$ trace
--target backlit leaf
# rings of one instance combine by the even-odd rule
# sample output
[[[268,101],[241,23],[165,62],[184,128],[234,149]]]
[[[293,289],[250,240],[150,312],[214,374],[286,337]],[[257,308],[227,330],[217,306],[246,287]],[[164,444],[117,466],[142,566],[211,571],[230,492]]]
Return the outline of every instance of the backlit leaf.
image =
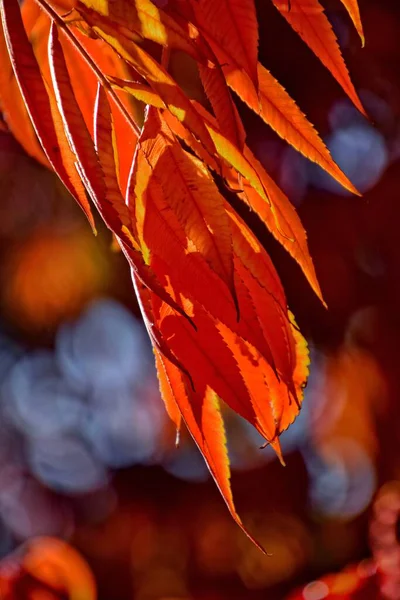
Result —
[[[341,0],[341,1],[347,10],[349,14],[360,37],[363,47],[365,43],[364,33],[360,15],[360,13],[358,4],[358,0]]]
[[[159,7],[149,0],[120,0],[116,2],[111,0],[80,0],[75,4],[75,8],[89,23],[96,22],[101,26],[102,22],[114,27],[116,36],[132,39],[132,32],[136,32],[142,38],[151,40],[165,47],[177,49],[186,52],[196,60],[207,64],[209,57],[202,52],[200,46],[196,41],[200,41],[200,34],[193,25],[188,25],[187,31]]]
[[[137,157],[136,171],[134,175],[135,187],[145,191],[146,185],[140,181],[142,172],[146,172],[146,166],[140,166],[145,160],[151,168],[152,177],[156,178],[162,188],[166,200],[176,216],[188,239],[187,252],[198,252],[203,256],[213,270],[224,280],[234,295],[233,272],[232,243],[229,225],[229,221],[224,208],[224,200],[203,163],[183,150],[176,141],[171,131],[161,118],[156,109],[152,108],[148,112],[144,128],[139,142],[140,146]],[[133,189],[133,195],[137,199],[138,193]],[[136,204],[136,214],[139,209]]]
[[[49,57],[50,69],[56,98],[70,147],[76,156],[78,163],[77,168],[89,195],[101,214],[102,214],[103,199],[106,193],[103,175],[94,147],[93,142],[74,94],[70,81],[56,25],[52,22],[49,39]]]
[[[192,0],[191,5],[196,18],[196,22],[203,32],[209,36],[229,55],[233,55],[237,64],[249,77],[256,88],[258,79],[257,67],[258,55],[258,25],[254,0]]]
[[[245,141],[245,133],[244,128],[231,95],[223,74],[222,69],[205,67],[199,64],[199,72],[203,86],[212,106],[215,116],[220,128],[224,133],[227,138],[239,148],[242,149]]]
[[[4,36],[2,24],[0,22],[0,62],[1,66],[0,73],[0,108],[11,130],[15,137],[31,156],[46,166],[50,165],[38,140],[36,133],[33,127],[18,85],[11,63]]]
[[[188,98],[167,71],[148,53],[132,41],[117,39],[112,28],[103,24],[99,27],[93,23],[97,21],[93,21],[92,29],[95,34],[106,42],[130,65],[143,77],[160,97],[172,114],[184,123],[186,127],[198,137],[210,153],[214,153],[215,149],[209,134],[202,120]]]
[[[222,62],[228,62],[228,66],[223,68],[229,85],[243,101],[285,140],[306,157],[319,165],[349,191],[358,194],[357,190],[333,160],[328,150],[315,129],[293,100],[278,81],[274,78],[268,70],[259,63],[258,65],[259,89],[258,93],[245,73],[232,65],[232,61],[224,55],[217,51]]]
[[[18,4],[11,0],[1,0],[0,7],[5,38],[16,78],[28,112],[37,135],[48,159],[57,174],[70,192],[75,197],[87,216],[94,229],[94,223],[89,204],[81,189],[76,186],[66,171],[55,128],[53,123],[52,112],[49,98],[32,48],[28,40],[24,29]]]
[[[289,7],[287,0],[272,0],[275,6],[293,28],[307,44],[320,60],[329,70],[347,94],[359,111],[366,116],[365,111],[356,92],[352,83],[335,35],[321,5],[318,0],[291,0]]]

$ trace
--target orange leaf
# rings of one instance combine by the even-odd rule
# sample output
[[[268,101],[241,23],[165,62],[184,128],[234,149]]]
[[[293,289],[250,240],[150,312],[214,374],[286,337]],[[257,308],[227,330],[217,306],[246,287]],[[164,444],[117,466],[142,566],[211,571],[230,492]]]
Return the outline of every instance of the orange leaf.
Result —
[[[170,374],[167,374],[166,365],[161,354],[158,349],[154,347],[153,350],[154,353],[158,379],[162,398],[165,404],[168,415],[175,425],[177,432],[177,441],[178,443],[182,418],[181,413],[177,404],[172,390],[172,386],[170,380],[175,373],[180,378],[180,371],[176,368],[172,373],[172,368]],[[176,383],[174,387],[177,387]]]
[[[287,0],[272,0],[278,10],[332,74],[358,109],[363,115],[367,116],[359,98],[352,83],[335,35],[321,5],[318,0],[291,0],[290,5],[290,11]]]
[[[93,144],[92,140],[77,102],[72,88],[63,52],[58,36],[57,26],[52,21],[49,39],[49,60],[51,75],[58,106],[69,144],[77,159],[77,169],[91,198],[102,215],[103,202],[106,192],[103,174]]]
[[[29,154],[44,165],[48,167],[49,163],[39,142],[28,113],[12,68],[3,31],[3,28],[0,22],[0,109],[10,129],[17,140],[25,149]]]
[[[246,226],[230,208],[228,210],[231,220],[234,244],[235,260],[235,271],[247,290],[247,294],[255,313],[261,333],[268,347],[268,352],[260,345],[254,337],[245,336],[261,353],[273,368],[278,377],[282,378],[297,400],[297,391],[292,383],[293,373],[296,363],[296,359],[284,292],[275,270],[271,261],[259,242]],[[247,310],[243,315],[243,320],[248,318]],[[243,310],[243,300],[240,304],[241,313]],[[238,327],[237,332],[242,333]]]
[[[100,163],[104,180],[105,189],[104,200],[100,199],[98,208],[104,220],[110,229],[117,235],[126,240],[129,245],[131,244],[135,247],[136,242],[132,238],[130,231],[132,225],[130,212],[122,195],[118,181],[116,161],[118,157],[115,141],[115,137],[111,109],[104,89],[99,83],[94,108],[94,144],[98,159]]]
[[[286,301],[275,271],[265,252],[244,224],[234,230],[235,270],[243,278],[243,266],[248,263],[251,270],[246,276],[247,296],[256,300],[260,320],[254,318],[254,313],[237,280],[239,308],[241,317],[239,323],[234,317],[234,306],[232,300],[210,270],[206,270],[197,253],[185,255],[185,235],[178,229],[160,200],[160,193],[149,194],[150,185],[146,205],[146,217],[143,228],[143,236],[151,252],[151,266],[160,279],[165,272],[170,292],[175,298],[183,300],[183,295],[192,297],[190,318],[196,326],[196,330],[175,318],[173,325],[162,319],[159,325],[161,333],[174,355],[192,376],[195,388],[205,380],[210,383],[215,390],[231,407],[259,429],[268,440],[275,436],[275,424],[271,421],[267,429],[262,416],[257,417],[254,406],[254,398],[267,396],[268,389],[254,389],[251,398],[239,374],[240,368],[235,362],[215,330],[216,322],[242,340],[242,344],[249,343],[251,348],[258,349],[257,360],[264,360],[269,377],[277,378],[275,364],[278,368],[283,393],[289,398],[288,390],[292,390],[292,402],[301,396],[301,389],[294,389],[293,374],[297,359],[294,355],[290,322],[286,310]],[[241,239],[245,232],[247,236],[247,249]],[[200,303],[206,308],[206,312],[200,307]],[[260,335],[265,339],[260,342]],[[239,222],[237,216],[235,227]]]
[[[94,99],[96,95],[98,79],[81,54],[68,39],[61,39],[73,90],[90,132],[92,131],[93,121],[93,111]],[[103,40],[89,38],[76,30],[73,35],[103,74],[106,74],[106,80],[123,81],[124,77],[128,76],[130,69]],[[115,98],[109,95],[113,117],[113,124],[119,150],[119,161],[118,166],[121,189],[125,189],[136,144],[137,135],[131,124],[129,134],[126,126],[127,122],[126,116],[121,111],[121,107],[116,104]],[[141,122],[142,112],[137,105],[133,105],[131,98],[118,91],[118,99],[132,120],[137,124]],[[87,93],[87,86],[82,86],[82,77],[90,84],[90,94]],[[78,75],[80,70],[83,75]]]
[[[107,78],[113,87],[126,92],[142,102],[149,104],[158,108],[166,108],[165,104],[157,93],[152,90],[148,85],[137,81],[126,80],[115,77],[108,76]]]
[[[24,28],[18,3],[13,0],[1,0],[0,6],[5,38],[16,78],[28,112],[37,135],[51,165],[69,191],[76,199],[84,211],[93,229],[94,223],[89,204],[81,186],[72,180],[64,165],[63,156],[60,149],[59,140],[53,121],[53,115],[50,100],[44,84],[40,70],[32,48],[27,38]]]
[[[238,66],[248,75],[254,86],[258,87],[257,59],[258,55],[258,25],[254,0],[192,0],[191,5],[196,18],[196,23],[206,35],[211,37],[229,55],[233,55]]]
[[[226,137],[240,149],[242,149],[245,141],[245,133],[243,125],[234,103],[227,85],[222,71],[220,67],[212,68],[202,66],[198,64],[200,77],[207,96],[212,106],[216,119],[221,130],[225,133]]]
[[[123,36],[137,42],[137,36],[132,36],[132,32],[136,32],[142,38],[150,40],[165,47],[177,49],[185,52],[192,56],[196,61],[206,64],[210,57],[206,55],[201,47],[201,35],[193,25],[188,24],[186,30],[171,17],[149,0],[79,0],[74,7],[83,16],[88,23],[95,22],[99,24],[104,23],[114,28],[116,37]]]
[[[234,520],[254,544],[265,554],[265,551],[245,527],[237,513],[233,500],[230,482],[230,467],[226,444],[226,437],[224,425],[219,405],[219,398],[209,385],[202,394],[198,393],[188,392],[182,375],[177,367],[172,364],[163,356],[159,354],[159,360],[161,375],[161,392],[173,398],[182,415],[188,429],[203,456],[210,471],[223,497]]]
[[[59,597],[74,599],[95,600],[97,596],[95,579],[88,565],[81,555],[71,546],[60,539],[48,537],[35,537],[28,540],[9,557],[5,558],[0,566],[0,597],[5,600],[28,598],[47,599]]]
[[[358,3],[358,0],[341,0],[341,1],[347,10],[350,16],[359,35],[363,46],[365,45],[365,40],[363,30]]]
[[[248,106],[264,120],[281,137],[307,158],[320,166],[342,185],[352,193],[359,194],[356,189],[334,161],[318,133],[286,91],[264,66],[258,63],[259,88],[258,94],[246,74],[232,65],[231,58],[223,55],[214,48],[221,61],[228,62],[231,66],[223,67],[228,84]]]
[[[167,203],[175,214],[187,238],[187,253],[198,252],[226,284],[234,295],[232,243],[228,218],[224,208],[224,201],[207,169],[201,161],[184,151],[176,140],[168,126],[162,120],[157,110],[150,108],[141,134],[131,188],[133,195],[132,202],[136,202],[136,215],[140,217],[139,212],[144,210],[137,205],[141,195],[145,194],[147,182],[150,176],[156,179],[161,186]]]
[[[144,261],[139,245],[132,232],[132,221],[130,211],[121,193],[117,175],[115,136],[111,111],[105,90],[99,84],[94,111],[94,127],[95,147],[101,166],[104,178],[105,190],[105,196],[99,207],[100,211],[105,222],[116,235],[121,247],[136,275],[152,290],[182,315],[187,316],[184,311],[168,294]]]
[[[130,65],[143,77],[160,97],[171,112],[175,116],[197,137],[211,154],[215,153],[215,148],[208,132],[200,116],[192,105],[189,99],[166,70],[153,57],[132,41],[117,38],[113,29],[103,23],[99,26],[96,20],[90,23],[94,34],[105,41]]]
[[[198,20],[196,22],[204,33],[224,72],[228,84],[242,100],[284,139],[305,156],[318,164],[347,189],[353,193],[359,194],[350,181],[333,160],[327,148],[314,128],[290,96],[268,70],[258,63],[257,67],[258,91],[238,59],[236,49],[227,44],[225,38],[221,39],[217,23],[210,25],[198,7],[202,4],[193,0],[192,4]],[[282,4],[288,6],[287,0],[281,0]],[[343,60],[338,49],[340,59]]]
[[[244,192],[240,196],[260,217],[274,236],[298,263],[314,291],[320,299],[324,303],[311,256],[308,249],[307,236],[296,210],[282,191],[267,173],[248,148],[245,148],[245,155],[249,162],[259,174],[263,185],[274,209],[273,213],[258,192],[244,181]]]
[[[225,159],[245,180],[241,182],[244,188],[244,193],[238,194],[260,217],[274,236],[296,260],[299,264],[315,292],[322,301],[322,296],[311,258],[308,251],[306,234],[295,209],[288,199],[246,146],[243,153],[239,152],[216,128],[215,124],[201,106],[197,108],[206,120],[206,125],[221,157]],[[236,181],[229,182],[234,185]]]

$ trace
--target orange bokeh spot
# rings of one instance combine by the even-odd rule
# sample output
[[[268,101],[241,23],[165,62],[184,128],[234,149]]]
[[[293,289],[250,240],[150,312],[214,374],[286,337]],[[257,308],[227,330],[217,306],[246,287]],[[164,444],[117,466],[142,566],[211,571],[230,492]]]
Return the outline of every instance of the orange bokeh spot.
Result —
[[[89,230],[74,230],[65,234],[45,229],[34,234],[15,251],[9,253],[10,259],[3,272],[3,304],[8,317],[24,329],[31,331],[54,328],[62,321],[75,315],[93,297],[101,292],[108,275],[108,265],[106,259],[102,254],[100,246]]]

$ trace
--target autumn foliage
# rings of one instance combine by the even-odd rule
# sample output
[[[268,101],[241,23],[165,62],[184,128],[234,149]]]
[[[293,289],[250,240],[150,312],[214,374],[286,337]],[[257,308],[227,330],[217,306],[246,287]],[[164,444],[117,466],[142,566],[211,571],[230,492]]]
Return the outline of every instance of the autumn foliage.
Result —
[[[31,156],[55,171],[85,213],[94,231],[93,204],[114,236],[130,264],[134,287],[154,351],[161,392],[168,412],[179,432],[183,420],[201,451],[235,521],[244,528],[235,508],[230,487],[230,471],[220,404],[221,400],[255,427],[280,456],[279,436],[293,421],[300,410],[309,362],[306,344],[287,305],[284,290],[272,262],[260,242],[229,201],[234,194],[259,216],[269,231],[298,263],[316,294],[323,300],[308,248],[306,234],[295,209],[246,144],[246,133],[236,106],[238,98],[299,152],[316,163],[354,194],[358,192],[335,163],[319,135],[284,88],[258,60],[258,26],[254,0],[172,0],[163,3],[149,0],[24,0],[21,11],[17,0],[1,0],[0,61],[0,104],[9,128]],[[364,111],[348,73],[333,30],[318,0],[272,0],[273,4],[329,70],[359,110]],[[169,67],[171,54],[184,52],[196,66],[204,100],[192,98],[183,81],[174,78]],[[356,0],[342,0],[363,42],[363,32]]]

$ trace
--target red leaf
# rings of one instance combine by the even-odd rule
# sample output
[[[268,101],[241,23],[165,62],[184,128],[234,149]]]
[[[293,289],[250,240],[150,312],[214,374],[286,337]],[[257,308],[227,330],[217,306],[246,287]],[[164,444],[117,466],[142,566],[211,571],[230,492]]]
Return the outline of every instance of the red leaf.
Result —
[[[38,140],[37,136],[28,113],[12,68],[1,21],[0,24],[0,108],[9,127],[15,137],[18,141],[26,150],[29,154],[44,165],[48,167],[49,163]]]
[[[64,165],[63,157],[60,149],[60,145],[53,120],[51,105],[34,52],[27,38],[22,22],[20,10],[16,1],[12,0],[1,0],[0,6],[5,38],[16,78],[28,112],[37,135],[51,165],[71,194],[75,197],[87,216],[94,230],[94,223],[89,204],[81,186],[72,180]]]
[[[57,101],[66,134],[71,148],[77,158],[78,164],[78,171],[91,198],[101,213],[103,202],[106,192],[103,175],[94,147],[93,142],[76,99],[72,88],[61,45],[58,36],[57,26],[52,21],[49,39],[49,61],[52,80]]]

